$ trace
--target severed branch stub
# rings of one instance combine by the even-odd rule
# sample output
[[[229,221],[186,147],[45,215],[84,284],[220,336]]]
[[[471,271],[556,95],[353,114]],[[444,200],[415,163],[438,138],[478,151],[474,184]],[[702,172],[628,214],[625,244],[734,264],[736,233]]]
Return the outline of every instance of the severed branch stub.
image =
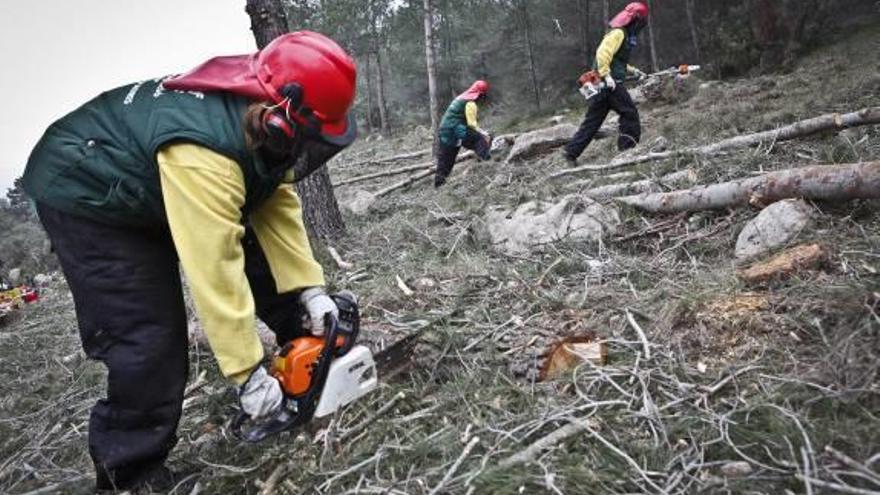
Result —
[[[353,264],[342,259],[342,258],[338,252],[335,248],[331,246],[327,246],[327,250],[330,255],[338,267],[344,270],[351,270],[354,266]]]
[[[503,468],[508,468],[520,464],[531,462],[543,451],[553,446],[569,437],[590,429],[591,426],[588,420],[577,418],[540,439],[536,441],[523,450],[499,462],[498,467]]]

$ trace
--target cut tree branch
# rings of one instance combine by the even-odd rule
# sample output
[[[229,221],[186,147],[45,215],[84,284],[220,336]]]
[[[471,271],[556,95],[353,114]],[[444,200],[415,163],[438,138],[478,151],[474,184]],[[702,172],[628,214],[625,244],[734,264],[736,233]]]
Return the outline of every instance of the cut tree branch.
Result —
[[[722,141],[707,145],[627,157],[622,157],[604,165],[589,165],[563,170],[550,175],[549,179],[584,172],[606,171],[634,165],[688,155],[703,155],[708,156],[720,154],[726,151],[754,146],[768,142],[780,142],[808,136],[827,131],[837,131],[848,128],[880,123],[880,107],[871,107],[843,115],[835,113],[800,121],[793,124],[772,130],[733,137]]]
[[[762,176],[665,193],[645,194],[616,198],[618,202],[652,213],[673,213],[717,209],[748,204],[767,204],[783,199],[796,197],[817,200],[840,200],[880,198],[880,161],[854,164],[811,166],[768,173]]]

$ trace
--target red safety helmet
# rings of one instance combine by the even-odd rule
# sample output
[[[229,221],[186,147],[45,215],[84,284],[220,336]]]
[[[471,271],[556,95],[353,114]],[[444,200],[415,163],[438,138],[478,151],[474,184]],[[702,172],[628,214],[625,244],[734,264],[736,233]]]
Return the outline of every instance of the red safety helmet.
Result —
[[[637,19],[647,20],[649,13],[649,9],[647,5],[641,2],[633,2],[628,5],[609,22],[609,26],[612,28],[622,28],[627,26],[632,22]]]
[[[477,99],[482,95],[487,94],[489,90],[489,83],[483,80],[477,80],[464,92],[456,98],[467,101],[473,101]]]
[[[353,60],[336,42],[321,34],[305,30],[280,36],[254,54],[212,58],[186,74],[165,81],[164,86],[172,90],[207,91],[227,91],[260,101],[270,101],[282,107],[290,117],[298,123],[311,127],[317,125],[320,137],[331,143],[342,146],[350,144],[356,135],[356,126],[349,111],[354,101],[356,88],[356,68]]]

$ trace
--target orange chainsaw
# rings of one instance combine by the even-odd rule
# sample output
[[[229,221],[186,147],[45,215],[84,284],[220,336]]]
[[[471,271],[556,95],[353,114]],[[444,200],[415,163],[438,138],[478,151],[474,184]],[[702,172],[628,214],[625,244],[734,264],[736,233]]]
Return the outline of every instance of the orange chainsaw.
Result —
[[[579,91],[588,101],[600,93],[607,85],[596,70],[592,70],[584,73],[578,78]],[[665,76],[673,76],[679,79],[687,78],[692,72],[700,70],[702,66],[683,64],[672,68],[646,75],[642,80],[647,80],[659,78]]]
[[[324,417],[372,391],[377,385],[376,368],[372,354],[368,348],[362,345],[355,345],[360,329],[360,315],[355,295],[343,290],[340,294],[331,295],[339,310],[338,318],[327,314],[324,337],[305,336],[297,338],[283,346],[272,358],[270,372],[281,384],[285,395],[281,409],[275,416],[258,423],[242,411],[233,421],[231,427],[234,436],[248,442],[258,442],[272,435],[302,426],[314,417]]]

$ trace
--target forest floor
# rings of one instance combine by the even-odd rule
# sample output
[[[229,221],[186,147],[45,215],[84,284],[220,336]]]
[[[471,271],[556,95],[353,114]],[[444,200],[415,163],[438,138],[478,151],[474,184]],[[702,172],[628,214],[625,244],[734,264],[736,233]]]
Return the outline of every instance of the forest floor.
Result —
[[[566,166],[555,153],[524,163],[459,163],[445,188],[435,190],[427,180],[384,197],[363,217],[348,216],[348,234],[332,244],[354,268],[339,269],[322,246],[317,250],[333,289],[349,289],[361,296],[364,340],[378,350],[426,326],[409,366],[328,422],[255,445],[239,443],[227,433],[236,400],[206,348],[191,348],[192,386],[170,464],[191,475],[173,493],[596,493],[878,493],[880,486],[880,213],[877,202],[813,203],[814,220],[796,242],[822,241],[833,250],[825,267],[759,287],[746,286],[737,276],[732,247],[742,227],[758,212],[750,207],[685,215],[649,216],[624,208],[620,233],[601,244],[561,240],[515,256],[497,253],[485,237],[484,214],[489,206],[514,207],[532,199],[551,200],[608,181],[599,175],[548,181],[545,176]],[[0,331],[0,493],[89,493],[92,474],[86,443],[89,408],[103,393],[103,371],[80,352],[72,301],[64,285],[55,284]],[[670,148],[709,143],[831,112],[846,112],[880,104],[880,31],[871,27],[807,56],[789,73],[705,84],[686,100],[642,105],[645,148],[662,136]],[[703,184],[807,164],[880,160],[880,129],[874,126],[700,159],[689,156],[632,169],[650,176],[694,168]],[[585,364],[553,382],[537,379],[544,354],[558,338],[589,333],[608,342],[608,364]],[[430,146],[427,134],[416,130],[395,138],[362,140],[331,169],[336,180],[375,171],[376,167],[346,165],[374,156],[386,156]],[[603,164],[615,156],[613,138],[595,142],[580,161]],[[387,178],[336,190],[341,202],[357,188],[375,190],[398,179]],[[391,400],[396,404],[364,430],[350,430]],[[546,126],[546,117],[516,124],[515,130]],[[582,110],[570,110],[566,120],[577,124]],[[398,287],[398,276],[415,292],[408,296]],[[858,65],[845,54],[860,53]]]

